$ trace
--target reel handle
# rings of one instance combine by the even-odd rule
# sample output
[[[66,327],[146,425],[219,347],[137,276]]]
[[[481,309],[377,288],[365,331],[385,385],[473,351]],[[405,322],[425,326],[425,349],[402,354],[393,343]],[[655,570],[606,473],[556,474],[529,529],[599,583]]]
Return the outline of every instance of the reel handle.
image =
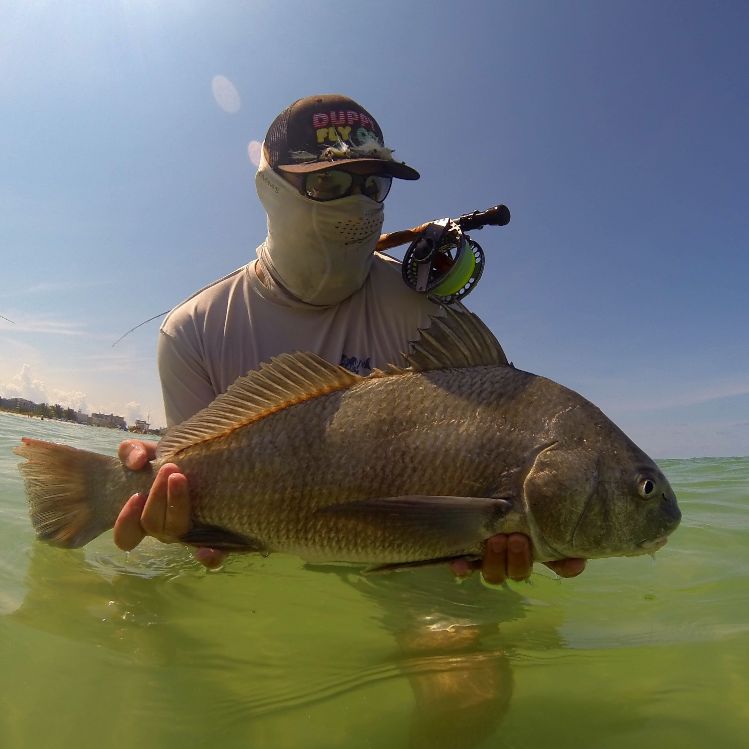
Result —
[[[488,225],[495,226],[506,226],[510,221],[510,212],[506,205],[500,204],[492,207],[484,211],[475,211],[471,213],[460,216],[455,221],[463,231],[478,230]]]
[[[488,225],[501,226],[507,225],[510,220],[510,212],[506,205],[500,204],[483,211],[476,211],[462,216],[454,220],[463,231],[478,230]],[[384,251],[413,241],[419,237],[433,221],[429,221],[421,225],[407,229],[381,235],[376,246],[376,251]]]

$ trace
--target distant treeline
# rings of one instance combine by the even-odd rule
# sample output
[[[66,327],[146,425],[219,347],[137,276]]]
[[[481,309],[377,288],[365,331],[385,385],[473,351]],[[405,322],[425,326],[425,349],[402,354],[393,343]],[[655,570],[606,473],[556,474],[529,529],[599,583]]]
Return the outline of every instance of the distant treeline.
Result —
[[[0,397],[0,410],[9,411],[26,415],[36,416],[78,422],[78,412],[71,408],[66,408],[58,404],[50,405],[46,403],[38,404],[26,399],[18,398],[12,398],[8,399]]]

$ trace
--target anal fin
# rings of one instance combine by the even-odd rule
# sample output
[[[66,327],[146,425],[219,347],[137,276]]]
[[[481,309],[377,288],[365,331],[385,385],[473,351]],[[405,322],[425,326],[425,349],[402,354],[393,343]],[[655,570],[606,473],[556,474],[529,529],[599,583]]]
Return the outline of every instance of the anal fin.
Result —
[[[391,563],[368,567],[363,570],[363,574],[377,574],[403,571],[418,568],[437,566],[442,566],[451,562],[461,560],[472,562],[478,561],[479,557],[467,555],[457,555],[419,561],[397,563]]]

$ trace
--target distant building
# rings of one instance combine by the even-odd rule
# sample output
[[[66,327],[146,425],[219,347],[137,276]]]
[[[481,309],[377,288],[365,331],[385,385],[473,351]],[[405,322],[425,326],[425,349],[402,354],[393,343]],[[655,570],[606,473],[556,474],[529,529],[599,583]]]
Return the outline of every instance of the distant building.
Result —
[[[143,434],[147,434],[149,432],[150,424],[146,420],[138,419],[135,422],[135,426],[133,430],[135,432]]]
[[[110,428],[115,428],[124,430],[128,429],[126,423],[123,417],[111,414],[91,413],[91,425],[96,426]]]
[[[77,423],[87,425],[91,425],[91,417],[87,414],[85,414],[79,411],[75,415],[75,419]]]

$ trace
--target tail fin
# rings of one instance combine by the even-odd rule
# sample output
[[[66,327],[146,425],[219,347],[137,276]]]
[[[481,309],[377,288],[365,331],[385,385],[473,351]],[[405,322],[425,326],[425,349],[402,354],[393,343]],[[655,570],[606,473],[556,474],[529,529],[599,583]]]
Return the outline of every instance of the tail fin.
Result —
[[[122,474],[124,468],[118,459],[79,449],[29,438],[22,438],[22,444],[13,451],[28,461],[18,466],[24,477],[32,524],[39,539],[56,546],[68,548],[78,548],[112,527],[119,510],[112,501],[111,480]],[[120,509],[127,497],[123,495]],[[123,481],[122,492],[127,492]]]

